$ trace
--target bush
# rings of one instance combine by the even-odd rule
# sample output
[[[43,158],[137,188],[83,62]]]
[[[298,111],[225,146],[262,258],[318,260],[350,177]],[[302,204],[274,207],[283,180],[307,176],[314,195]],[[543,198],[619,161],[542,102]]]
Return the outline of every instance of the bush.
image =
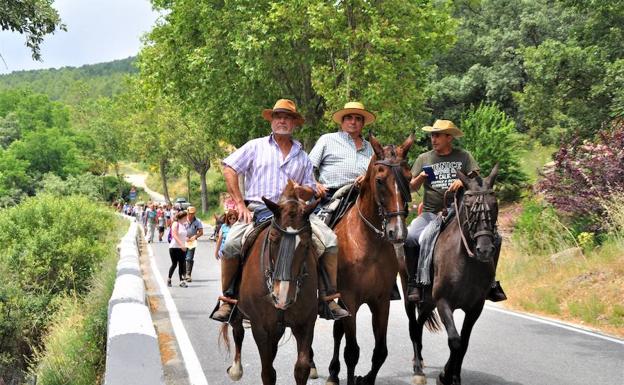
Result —
[[[518,249],[530,255],[543,255],[552,254],[570,247],[576,246],[574,234],[562,223],[553,207],[543,202],[538,201],[534,199],[530,199],[524,202],[523,210],[515,225],[515,229],[513,233],[513,240]]]
[[[499,162],[499,171],[495,187],[502,201],[514,201],[520,198],[522,190],[526,187],[527,175],[521,170],[518,159],[519,145],[519,134],[516,133],[514,121],[510,118],[495,105],[488,105],[481,103],[479,107],[462,115],[461,122],[461,128],[465,135],[460,141],[464,148],[470,151],[481,167],[481,175],[488,175],[495,164]]]
[[[102,187],[101,177],[88,173],[82,174],[75,176],[70,175],[64,180],[59,176],[53,173],[45,174],[40,183],[40,188],[38,189],[38,193],[45,193],[56,196],[61,197],[72,195],[82,195],[92,199],[102,199]]]
[[[9,279],[0,280],[0,372],[5,382],[17,383],[21,372],[25,367],[25,361],[32,353],[32,347],[39,346],[42,336],[46,331],[52,316],[58,308],[64,297],[85,294],[94,272],[98,270],[105,257],[114,251],[114,245],[105,241],[113,226],[113,212],[84,197],[65,197],[61,199],[51,195],[43,195],[27,199],[19,205],[3,211],[0,217],[0,242],[3,246],[0,256],[0,273]]]
[[[555,165],[553,170],[546,173],[543,180],[538,183],[538,190],[544,193],[547,200],[560,210],[570,215],[579,225],[580,230],[586,230],[594,232],[603,232],[607,230],[604,225],[605,208],[602,204],[603,200],[608,199],[611,195],[624,193],[624,121],[620,120],[613,123],[611,127],[600,131],[595,141],[581,141],[578,137],[562,146],[555,156]]]
[[[30,371],[32,375],[36,376],[38,385],[93,385],[101,382],[98,378],[104,371],[105,362],[107,317],[108,301],[112,293],[116,275],[116,264],[118,260],[116,253],[111,253],[106,259],[103,269],[97,274],[92,287],[87,296],[83,298],[67,297],[62,307],[54,317],[50,331],[42,340],[46,350],[36,351]]]

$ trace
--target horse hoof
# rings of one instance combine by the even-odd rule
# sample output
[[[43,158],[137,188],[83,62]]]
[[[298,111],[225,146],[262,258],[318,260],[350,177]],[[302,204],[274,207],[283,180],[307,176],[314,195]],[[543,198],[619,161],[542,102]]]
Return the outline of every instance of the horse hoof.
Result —
[[[312,379],[318,379],[318,372],[316,368],[311,368],[310,371],[309,378]]]
[[[427,380],[426,376],[422,375],[414,375],[412,378],[412,384],[415,385],[426,385],[427,381]]]
[[[229,376],[232,381],[238,381],[242,378],[243,374],[243,370],[241,365],[240,364],[236,364],[232,366],[230,366],[227,370],[227,372]]]
[[[365,377],[360,376],[356,376],[356,379],[355,384],[358,385],[367,385],[372,383],[369,380],[368,376],[363,376]]]
[[[444,372],[445,371],[441,372],[436,380],[436,385],[448,385],[448,384],[444,382]]]
[[[339,385],[339,380],[335,380],[328,378],[325,385]]]

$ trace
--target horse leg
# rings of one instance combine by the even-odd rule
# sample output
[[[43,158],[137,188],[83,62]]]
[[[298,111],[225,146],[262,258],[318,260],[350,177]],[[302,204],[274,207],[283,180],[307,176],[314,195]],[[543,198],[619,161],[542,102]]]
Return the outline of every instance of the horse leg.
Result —
[[[242,318],[237,316],[237,320],[232,323],[232,331],[234,339],[235,345],[235,355],[234,360],[232,364],[227,370],[228,375],[232,381],[237,381],[241,379],[243,374],[243,370],[241,362],[241,355],[242,345],[244,338],[245,333],[244,329],[242,325]]]
[[[360,352],[360,348],[357,342],[356,329],[356,316],[357,308],[352,314],[352,316],[347,318],[342,319],[346,341],[344,353],[344,357],[347,368],[347,385],[355,385],[355,368],[359,360]]]
[[[461,382],[461,369],[464,357],[466,353],[468,346],[470,337],[473,327],[480,315],[483,309],[484,301],[480,305],[466,312],[466,315],[463,324],[461,334],[461,348],[455,363],[455,367],[453,368],[454,374],[458,380],[457,383],[459,385]]]
[[[339,380],[338,376],[340,371],[340,361],[339,357],[340,349],[341,342],[344,335],[344,326],[342,320],[337,320],[339,321],[334,321],[333,329],[334,349],[332,359],[329,366],[329,376],[326,382],[326,385],[339,385]]]
[[[371,363],[372,363],[370,371],[363,377],[357,377],[356,384],[359,385],[372,385],[374,384],[379,370],[385,361],[388,355],[387,342],[387,331],[390,302],[389,298],[383,300],[371,307],[372,315],[372,324],[375,341],[375,346],[373,352]]]
[[[305,325],[292,328],[292,332],[297,342],[297,347],[298,355],[294,370],[294,376],[297,385],[306,385],[310,372],[310,355],[312,342],[313,338],[314,322]]]
[[[413,369],[413,374],[412,383],[415,385],[425,385],[427,381],[424,371],[424,361],[422,355],[422,338],[424,325],[431,315],[435,307],[432,303],[424,303],[418,307],[418,318],[415,317],[414,302],[407,302],[406,307],[411,306],[411,317],[408,312],[410,337],[412,341],[414,350]]]
[[[252,322],[252,331],[260,356],[262,368],[261,372],[262,384],[265,385],[276,385],[276,372],[272,365],[277,351],[277,344],[279,337],[271,334],[259,326],[255,326],[257,322]]]
[[[448,303],[445,299],[440,299],[437,303],[437,308],[447,332],[448,338],[448,343],[450,351],[450,355],[442,373],[440,373],[438,380],[438,385],[459,385],[459,379],[456,379],[454,375],[454,369],[457,358],[460,354],[461,346],[461,339],[458,333],[454,322],[453,311]]]
[[[312,346],[310,349],[310,373],[309,378],[312,379],[317,379],[318,377],[318,373],[314,360],[314,352]]]

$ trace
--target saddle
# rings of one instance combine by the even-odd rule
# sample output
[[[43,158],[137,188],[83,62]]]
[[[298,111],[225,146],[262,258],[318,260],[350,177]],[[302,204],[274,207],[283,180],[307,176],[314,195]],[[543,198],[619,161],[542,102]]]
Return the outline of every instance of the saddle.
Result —
[[[353,184],[347,184],[337,190],[329,201],[329,202],[323,205],[316,215],[324,221],[326,225],[332,229],[334,229],[337,224],[355,202],[359,193],[359,189]]]

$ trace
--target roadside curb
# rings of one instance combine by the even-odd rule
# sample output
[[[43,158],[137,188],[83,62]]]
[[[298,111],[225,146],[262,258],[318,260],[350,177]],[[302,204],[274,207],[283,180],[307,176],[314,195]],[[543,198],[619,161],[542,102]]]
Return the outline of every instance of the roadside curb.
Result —
[[[165,385],[164,377],[157,335],[153,323],[150,311],[146,304],[145,288],[140,269],[138,241],[142,233],[137,223],[132,221],[129,229],[118,245],[118,250],[120,257],[117,267],[117,276],[112,296],[109,301],[107,335],[107,345],[105,378],[104,385]],[[131,218],[124,216],[127,220]]]

